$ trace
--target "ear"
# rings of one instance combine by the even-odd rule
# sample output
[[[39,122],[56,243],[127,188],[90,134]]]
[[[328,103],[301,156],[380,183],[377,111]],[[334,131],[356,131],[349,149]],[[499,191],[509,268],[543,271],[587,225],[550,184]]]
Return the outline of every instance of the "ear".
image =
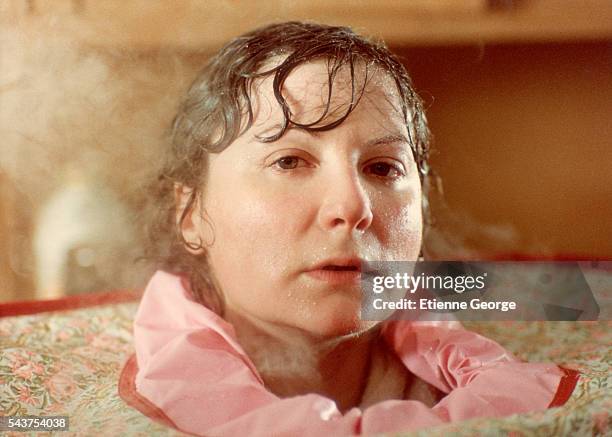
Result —
[[[203,247],[205,239],[202,233],[204,226],[202,226],[204,221],[200,212],[200,200],[198,195],[194,193],[194,189],[179,183],[174,183],[175,212],[175,221],[178,232],[180,232],[185,242],[185,249],[191,253],[196,255],[205,252]]]

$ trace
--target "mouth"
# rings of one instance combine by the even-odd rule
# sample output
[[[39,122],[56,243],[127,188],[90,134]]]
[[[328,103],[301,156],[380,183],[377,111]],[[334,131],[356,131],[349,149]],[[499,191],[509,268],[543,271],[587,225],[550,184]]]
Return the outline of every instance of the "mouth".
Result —
[[[318,281],[321,281],[331,285],[355,284],[360,282],[362,270],[360,258],[345,258],[343,259],[333,259],[322,262],[306,272],[309,276]]]
[[[331,265],[327,265],[322,268],[322,270],[339,271],[360,271],[360,268],[357,266],[349,266]]]

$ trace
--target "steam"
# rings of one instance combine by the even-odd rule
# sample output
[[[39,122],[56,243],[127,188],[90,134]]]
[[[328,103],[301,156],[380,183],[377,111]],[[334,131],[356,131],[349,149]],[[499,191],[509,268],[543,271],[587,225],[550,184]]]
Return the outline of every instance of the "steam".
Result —
[[[138,190],[133,178],[143,175],[149,161],[156,158],[165,129],[174,113],[180,93],[186,86],[185,81],[193,76],[193,67],[189,68],[174,55],[155,53],[147,55],[129,52],[114,52],[83,48],[70,41],[59,39],[28,38],[17,31],[3,31],[1,38],[3,60],[0,72],[0,128],[3,136],[1,168],[22,186],[35,200],[39,200],[68,176],[78,172],[94,178],[102,178],[120,192],[126,192],[127,187]]]
[[[76,196],[72,201],[67,193],[89,192],[93,200],[100,192],[107,193],[99,198],[98,216],[102,221],[105,201],[108,208],[115,207],[114,212],[107,211],[108,217],[119,214],[125,216],[118,220],[108,220],[106,226],[95,231],[110,240],[115,235],[122,235],[116,250],[125,250],[125,230],[120,232],[112,226],[123,226],[131,235],[129,242],[132,248],[141,245],[143,234],[135,219],[142,203],[143,184],[157,164],[167,129],[175,112],[179,98],[203,60],[162,52],[143,53],[130,51],[114,51],[84,47],[73,41],[47,35],[38,35],[5,26],[0,33],[1,64],[0,75],[0,178],[8,192],[5,198],[13,200],[7,238],[12,251],[10,263],[15,273],[22,276],[35,275],[37,254],[33,247],[33,235],[37,235],[37,248],[41,248],[41,241],[53,239],[60,229],[74,227],[79,220],[77,204],[86,204]],[[142,273],[135,273],[134,277],[107,283],[110,288],[140,284]],[[58,213],[58,206],[48,206],[58,198],[62,198],[60,211],[72,212],[72,222],[68,214]],[[116,263],[117,253],[100,263]],[[118,270],[107,266],[99,270],[108,271]]]
[[[505,257],[512,255],[512,248],[516,248],[514,254],[522,252],[520,248],[529,247],[536,247],[541,251],[546,249],[545,243],[534,241],[526,241],[511,223],[484,223],[463,210],[451,210],[445,203],[443,199],[439,198],[431,202],[438,207],[433,215],[435,219],[433,225],[425,227],[424,233],[423,252],[426,260],[474,260],[489,259],[496,256]]]

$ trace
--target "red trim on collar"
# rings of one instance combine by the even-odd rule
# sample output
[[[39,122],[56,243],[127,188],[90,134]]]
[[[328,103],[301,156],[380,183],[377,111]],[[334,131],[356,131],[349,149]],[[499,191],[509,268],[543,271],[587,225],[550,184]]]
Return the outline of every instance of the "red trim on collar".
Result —
[[[555,394],[548,408],[563,406],[567,402],[574,390],[576,386],[577,382],[580,377],[580,373],[576,370],[562,367],[563,366],[558,366],[564,373],[560,381],[559,385]]]
[[[118,394],[125,403],[134,408],[146,416],[159,423],[172,428],[178,429],[172,420],[159,408],[147,399],[138,393],[135,384],[135,378],[138,371],[138,366],[135,354],[132,354],[126,362],[121,372],[118,385]]]

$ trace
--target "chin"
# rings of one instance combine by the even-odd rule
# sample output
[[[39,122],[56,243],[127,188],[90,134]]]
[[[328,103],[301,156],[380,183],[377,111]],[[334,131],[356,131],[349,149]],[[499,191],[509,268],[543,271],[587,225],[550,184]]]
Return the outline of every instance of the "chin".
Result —
[[[370,329],[380,322],[373,321],[361,321],[359,311],[355,315],[349,315],[343,314],[339,317],[337,313],[324,318],[312,318],[318,321],[316,324],[309,326],[309,331],[313,334],[325,338],[334,338],[362,333]]]

